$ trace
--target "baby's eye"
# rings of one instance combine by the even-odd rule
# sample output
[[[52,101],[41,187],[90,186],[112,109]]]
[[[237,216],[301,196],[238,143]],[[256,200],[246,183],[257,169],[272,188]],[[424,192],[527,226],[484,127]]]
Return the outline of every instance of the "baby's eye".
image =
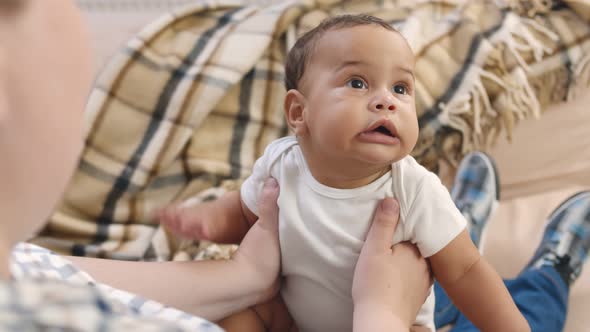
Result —
[[[393,91],[398,94],[402,94],[404,95],[408,94],[408,89],[406,85],[402,84],[397,84],[393,86]]]
[[[368,88],[366,84],[363,80],[359,79],[352,79],[347,82],[347,86],[348,86],[354,89],[366,89]]]

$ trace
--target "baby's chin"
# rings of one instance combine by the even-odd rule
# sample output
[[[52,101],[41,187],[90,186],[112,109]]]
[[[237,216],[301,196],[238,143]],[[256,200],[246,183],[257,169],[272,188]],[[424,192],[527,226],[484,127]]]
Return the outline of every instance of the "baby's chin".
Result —
[[[401,160],[407,156],[407,153],[402,155],[388,156],[384,157],[384,156],[379,157],[365,156],[365,158],[360,158],[363,163],[370,167],[375,169],[388,168],[393,164]]]
[[[382,145],[383,146],[375,145],[373,146],[374,150],[372,151],[367,151],[360,159],[369,164],[376,166],[388,166],[394,163],[399,161],[408,156],[411,150],[404,148],[406,147],[402,144],[396,146],[392,146]]]

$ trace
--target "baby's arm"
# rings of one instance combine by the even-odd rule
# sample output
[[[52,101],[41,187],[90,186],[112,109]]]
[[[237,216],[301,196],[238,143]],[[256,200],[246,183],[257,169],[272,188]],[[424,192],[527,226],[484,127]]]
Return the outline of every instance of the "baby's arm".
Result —
[[[480,254],[470,239],[465,229],[458,236],[439,252],[429,258],[433,272],[436,278],[459,309],[482,331],[530,331],[528,324],[516,306],[498,274]]]
[[[239,243],[243,238],[257,218],[241,201],[239,191],[233,191],[225,194],[217,200],[202,203],[192,202],[189,200],[177,205],[171,205],[162,209],[159,213],[160,222],[176,235],[191,239],[207,240],[219,243]]]
[[[286,138],[277,140],[268,145],[263,155],[257,159],[252,169],[252,173],[244,182],[239,191],[229,192],[217,200],[201,203],[190,199],[179,205],[175,205],[162,209],[159,214],[161,223],[174,233],[187,238],[208,240],[219,243],[239,243],[252,225],[258,218],[248,207],[255,211],[260,192],[265,182],[269,177],[280,178],[280,171],[271,172],[274,162],[287,148],[295,143],[293,139]]]

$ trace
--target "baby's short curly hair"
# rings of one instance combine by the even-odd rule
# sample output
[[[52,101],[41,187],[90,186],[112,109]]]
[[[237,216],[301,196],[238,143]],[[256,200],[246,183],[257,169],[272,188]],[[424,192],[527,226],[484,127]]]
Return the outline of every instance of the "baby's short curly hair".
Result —
[[[308,63],[315,48],[317,42],[327,31],[365,25],[373,25],[380,26],[391,31],[397,32],[398,31],[382,19],[370,15],[362,14],[356,15],[342,15],[329,18],[323,21],[316,27],[306,33],[298,39],[292,49],[288,53],[285,65],[285,86],[287,90],[298,88],[298,84],[304,74],[305,68]]]
[[[29,2],[26,0],[0,0],[0,14],[15,14],[19,13],[22,9]]]

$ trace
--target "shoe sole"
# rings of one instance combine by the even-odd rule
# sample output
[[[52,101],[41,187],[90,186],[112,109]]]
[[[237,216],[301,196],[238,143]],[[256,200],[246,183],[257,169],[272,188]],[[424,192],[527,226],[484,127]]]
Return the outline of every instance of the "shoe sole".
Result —
[[[473,154],[479,154],[483,156],[485,156],[481,159],[485,160],[487,165],[493,170],[495,177],[496,201],[500,201],[500,189],[499,174],[497,166],[495,162],[492,157],[488,154],[484,152],[480,151],[475,151],[477,152],[473,152]]]
[[[490,213],[488,219],[492,217],[497,209],[499,205],[500,195],[500,190],[499,173],[496,164],[491,156],[484,152],[480,151],[476,151],[471,154],[476,155],[481,155],[480,158],[482,158],[488,167],[490,167],[494,173],[495,195],[496,200],[493,203],[490,209]],[[489,224],[489,219],[482,228],[481,233],[478,249],[481,255],[483,255],[485,245],[487,237],[486,235],[486,231]]]

